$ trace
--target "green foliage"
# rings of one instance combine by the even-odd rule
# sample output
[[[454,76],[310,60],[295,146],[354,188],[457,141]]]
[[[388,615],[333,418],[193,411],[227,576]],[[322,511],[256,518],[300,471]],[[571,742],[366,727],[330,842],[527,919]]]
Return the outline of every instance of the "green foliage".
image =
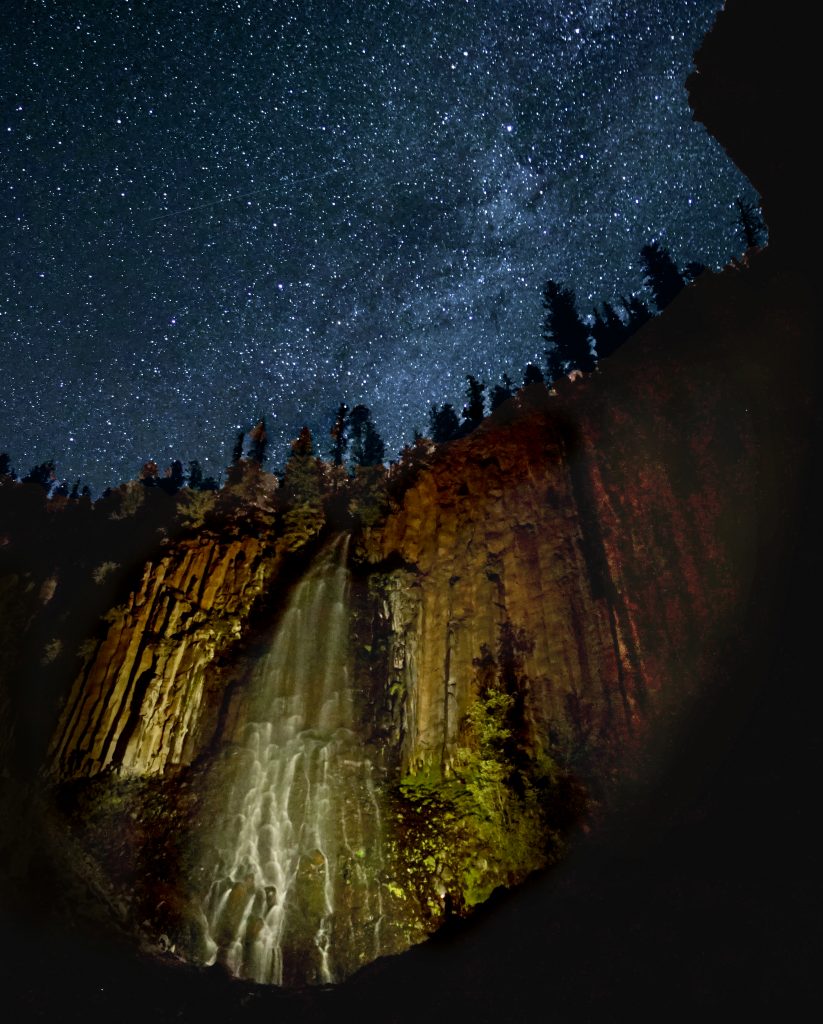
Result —
[[[373,527],[385,518],[388,508],[387,475],[382,464],[368,466],[358,465],[355,476],[350,485],[349,512],[362,527]]]
[[[285,509],[282,520],[284,542],[287,550],[296,550],[318,533],[324,524],[322,471],[320,461],[314,456],[312,435],[307,427],[303,427],[298,438],[293,442],[291,455],[285,467],[284,488]]]
[[[497,886],[514,884],[533,871],[554,861],[562,850],[561,830],[579,810],[579,794],[571,788],[558,767],[546,753],[531,748],[524,718],[522,694],[527,682],[522,670],[522,658],[531,646],[524,632],[506,623],[501,629],[496,653],[484,647],[475,663],[475,696],[462,720],[458,744],[447,767],[429,763],[403,778],[397,787],[397,820],[399,837],[395,850],[398,877],[408,877],[410,888],[428,915],[443,914],[447,895],[451,907],[460,913],[486,900]],[[575,808],[566,807],[572,797],[578,800]]]
[[[189,487],[181,494],[177,507],[177,512],[181,525],[186,529],[194,531],[201,529],[205,523],[207,518],[213,511],[217,502],[217,493],[213,491],[203,491]]]

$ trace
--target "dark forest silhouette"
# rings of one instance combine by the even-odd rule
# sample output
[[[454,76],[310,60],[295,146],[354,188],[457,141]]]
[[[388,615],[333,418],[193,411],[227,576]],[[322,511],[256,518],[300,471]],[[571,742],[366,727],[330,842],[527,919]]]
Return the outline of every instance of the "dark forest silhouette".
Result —
[[[682,290],[708,268],[696,261],[679,268],[668,250],[655,239],[640,250],[645,286],[654,306],[653,310],[639,292],[594,306],[588,316],[581,315],[573,289],[550,278],[543,287],[541,334],[544,364],[528,363],[523,370],[523,389],[540,383],[550,389],[563,378],[595,372],[599,360],[609,358],[643,325],[673,302]],[[137,476],[142,484],[173,496],[185,489],[197,492],[215,492],[243,478],[240,468],[247,463],[261,469],[268,458],[268,439],[264,415],[258,415],[252,427],[240,429],[235,437],[225,477],[204,476],[199,460],[190,460],[187,473],[181,461],[174,459],[161,474],[153,459],[145,463]],[[345,481],[356,478],[358,471],[385,465],[385,445],[366,405],[340,402],[330,427],[333,492],[337,492]],[[491,386],[471,374],[466,376],[465,403],[459,415],[453,403],[431,404],[428,417],[428,438],[435,446],[465,437],[521,390],[505,372],[500,382]],[[56,500],[75,502],[92,497],[90,488],[78,478],[70,489],[68,481],[59,479],[54,459],[35,465],[20,480],[6,452],[0,455],[0,481],[34,484]],[[736,227],[747,254],[763,245],[768,232],[757,207],[738,197]],[[426,438],[415,429],[413,447],[419,448]],[[284,471],[274,475],[282,486],[288,473],[288,462]],[[114,491],[107,487],[101,499],[108,499]],[[305,426],[295,444],[305,440]],[[412,449],[408,445],[400,459]]]

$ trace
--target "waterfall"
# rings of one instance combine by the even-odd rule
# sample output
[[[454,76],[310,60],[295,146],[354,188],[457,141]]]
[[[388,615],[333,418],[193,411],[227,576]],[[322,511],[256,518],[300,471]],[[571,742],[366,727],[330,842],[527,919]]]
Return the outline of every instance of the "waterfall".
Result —
[[[206,962],[220,962],[234,974],[260,982],[291,985],[333,983],[380,953],[381,902],[381,822],[372,761],[358,732],[350,669],[347,554],[349,537],[336,537],[317,557],[309,571],[296,586],[263,654],[248,674],[242,742],[230,751],[219,797],[226,813],[206,826],[211,854],[202,909],[206,924],[203,955]]]

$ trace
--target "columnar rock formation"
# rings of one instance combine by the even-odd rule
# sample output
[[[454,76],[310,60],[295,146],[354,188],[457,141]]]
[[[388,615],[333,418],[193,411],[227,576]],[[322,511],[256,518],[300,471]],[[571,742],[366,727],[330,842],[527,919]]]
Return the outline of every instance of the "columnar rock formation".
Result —
[[[215,705],[213,663],[241,634],[244,622],[271,574],[274,558],[262,541],[252,536],[223,543],[214,538],[183,542],[146,566],[140,584],[126,603],[111,610],[106,637],[93,648],[70,693],[51,750],[52,770],[63,777],[92,775],[111,767],[138,774],[162,773],[168,765],[188,764],[210,736],[204,712]]]
[[[551,729],[582,727],[568,718],[584,713],[592,742],[619,748],[656,706],[659,691],[670,704],[694,689],[708,640],[731,629],[730,615],[744,588],[747,523],[733,524],[754,483],[750,430],[733,397],[677,379],[648,378],[658,357],[633,379],[618,361],[595,378],[567,384],[559,396],[535,385],[467,438],[445,447],[423,468],[382,525],[364,532],[359,559],[389,638],[390,654],[370,670],[382,677],[367,684],[371,691],[402,694],[401,760],[405,769],[448,764],[464,716],[474,695],[475,660],[496,646],[504,622],[525,633],[524,668],[529,681],[528,712],[537,743],[548,746]],[[274,548],[252,535],[226,542],[213,538],[183,541],[146,566],[138,589],[109,615],[108,633],[90,655],[72,690],[52,746],[53,769],[59,776],[92,775],[112,766],[133,773],[162,773],[167,766],[188,764],[214,740],[223,682],[214,659],[227,659],[255,602],[276,577]],[[665,318],[651,327],[665,336]]]

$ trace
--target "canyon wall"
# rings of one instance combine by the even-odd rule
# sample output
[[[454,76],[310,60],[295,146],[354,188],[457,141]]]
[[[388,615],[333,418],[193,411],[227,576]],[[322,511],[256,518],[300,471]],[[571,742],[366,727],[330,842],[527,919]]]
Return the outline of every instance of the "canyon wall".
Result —
[[[375,630],[385,636],[385,655],[360,664],[361,687],[392,708],[395,752],[404,771],[436,765],[447,771],[466,711],[477,692],[477,662],[496,651],[505,624],[520,634],[529,726],[535,745],[569,752],[581,744],[608,754],[609,771],[619,772],[619,750],[632,748],[647,719],[668,714],[698,691],[701,675],[735,630],[735,617],[745,602],[757,524],[749,509],[759,479],[755,427],[746,405],[746,380],[734,371],[735,346],[742,324],[718,343],[714,300],[742,278],[736,270],[718,276],[707,274],[591,377],[564,382],[551,392],[537,384],[521,392],[467,437],[421,454],[381,522],[358,533],[354,562],[374,610],[363,643],[373,646]],[[161,773],[168,767],[189,764],[208,749],[225,718],[224,693],[235,641],[247,631],[247,618],[260,597],[277,606],[277,542],[246,534],[229,541],[206,535],[168,545],[160,558],[147,563],[138,588],[108,615],[108,634],[91,650],[66,702],[52,745],[52,769],[59,778],[94,774],[110,767],[138,773]],[[711,352],[717,379],[690,377],[682,365]]]
[[[108,630],[104,638],[93,645],[69,695],[50,749],[51,770],[61,778],[92,775],[111,767],[137,774],[162,773],[167,766],[188,764],[214,736],[214,712],[223,696],[214,692],[214,663],[240,636],[247,617],[277,564],[272,549],[256,537],[246,537],[223,542],[214,537],[183,541],[145,567],[139,586],[125,603],[107,613]]]

